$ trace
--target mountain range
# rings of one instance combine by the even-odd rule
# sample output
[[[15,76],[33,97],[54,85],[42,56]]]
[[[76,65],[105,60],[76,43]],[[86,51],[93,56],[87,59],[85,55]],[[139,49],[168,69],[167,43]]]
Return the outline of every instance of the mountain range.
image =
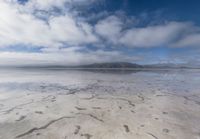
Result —
[[[160,64],[142,65],[133,63],[125,62],[109,62],[107,63],[98,63],[83,65],[74,66],[56,65],[38,65],[20,66],[11,66],[9,67],[22,68],[36,68],[40,69],[41,68],[58,69],[200,69],[200,66],[196,65],[196,66],[188,64],[171,64],[173,63]]]

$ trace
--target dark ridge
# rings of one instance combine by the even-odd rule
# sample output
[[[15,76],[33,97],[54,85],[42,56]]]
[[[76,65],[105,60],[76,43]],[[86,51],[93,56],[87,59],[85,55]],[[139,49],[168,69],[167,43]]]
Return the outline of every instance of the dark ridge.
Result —
[[[99,68],[97,69],[102,68],[143,68],[143,66],[141,65],[131,63],[125,62],[116,62],[114,63],[96,63],[87,65],[75,66],[78,68]]]
[[[148,70],[157,69],[200,69],[200,66],[195,66],[184,64],[174,64],[168,63],[164,64],[160,64],[142,65],[134,63],[124,62],[109,62],[107,63],[98,63],[83,65],[72,66],[60,65],[35,65],[17,66],[0,66],[0,68],[12,68],[29,69],[86,69],[84,70],[91,69],[101,69],[99,70],[106,69],[134,69],[141,70],[150,69]]]

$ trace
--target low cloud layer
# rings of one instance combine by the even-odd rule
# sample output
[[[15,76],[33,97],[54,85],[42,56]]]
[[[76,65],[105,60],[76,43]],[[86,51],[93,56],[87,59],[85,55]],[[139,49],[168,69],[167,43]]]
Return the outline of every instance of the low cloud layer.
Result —
[[[172,48],[191,47],[198,47],[200,40],[200,28],[192,22],[184,22],[170,21],[142,26],[137,25],[140,19],[135,19],[129,20],[129,17],[123,16],[116,13],[107,13],[103,10],[102,12],[104,16],[92,23],[88,21],[88,17],[80,16],[80,11],[92,6],[97,5],[100,1],[103,2],[103,0],[30,0],[26,2],[15,0],[0,0],[0,48],[4,48],[0,53],[0,65],[8,65],[17,64],[21,65],[32,64],[55,64],[68,65],[89,63],[111,61],[121,61],[138,62],[145,57],[135,55],[131,56],[119,50],[118,47],[122,47],[130,49],[141,48],[145,48],[168,47]],[[24,46],[38,49],[38,52],[20,52],[15,50],[15,46],[17,47]],[[11,52],[5,48],[11,48],[11,45],[14,50]],[[94,46],[96,49],[90,49],[90,46]],[[111,46],[113,50],[109,50]]]
[[[119,59],[119,61],[126,61],[131,62],[134,60],[139,60],[139,57],[134,57],[128,56],[123,53],[116,51],[105,51],[101,50],[93,51],[82,52],[78,51],[83,49],[74,47],[72,48],[67,48],[60,50],[54,50],[53,52],[33,53],[13,52],[0,52],[0,65],[12,66],[27,65],[64,65],[62,66],[69,65],[75,65],[88,64],[96,62],[104,62],[106,61],[113,62],[117,60],[115,59]]]

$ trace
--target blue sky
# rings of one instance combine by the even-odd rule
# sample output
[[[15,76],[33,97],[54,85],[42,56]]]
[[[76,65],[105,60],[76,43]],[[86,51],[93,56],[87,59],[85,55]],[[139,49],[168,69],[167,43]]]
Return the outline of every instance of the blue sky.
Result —
[[[200,10],[199,6],[200,1],[196,0],[47,0],[43,1],[39,0],[1,0],[0,5],[0,65],[71,65],[86,64],[100,62],[110,62],[123,61],[142,64],[167,63],[182,63],[196,65],[200,65],[200,50],[199,46],[200,42],[200,20],[199,16]]]

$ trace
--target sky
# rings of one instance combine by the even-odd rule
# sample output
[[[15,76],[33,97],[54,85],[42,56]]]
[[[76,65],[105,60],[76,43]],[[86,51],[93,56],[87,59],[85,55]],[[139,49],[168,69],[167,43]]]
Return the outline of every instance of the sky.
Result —
[[[0,66],[21,65],[79,65],[103,62],[128,62],[142,64],[172,63],[179,64],[200,65],[200,20],[199,16],[200,10],[200,0],[0,0]]]

